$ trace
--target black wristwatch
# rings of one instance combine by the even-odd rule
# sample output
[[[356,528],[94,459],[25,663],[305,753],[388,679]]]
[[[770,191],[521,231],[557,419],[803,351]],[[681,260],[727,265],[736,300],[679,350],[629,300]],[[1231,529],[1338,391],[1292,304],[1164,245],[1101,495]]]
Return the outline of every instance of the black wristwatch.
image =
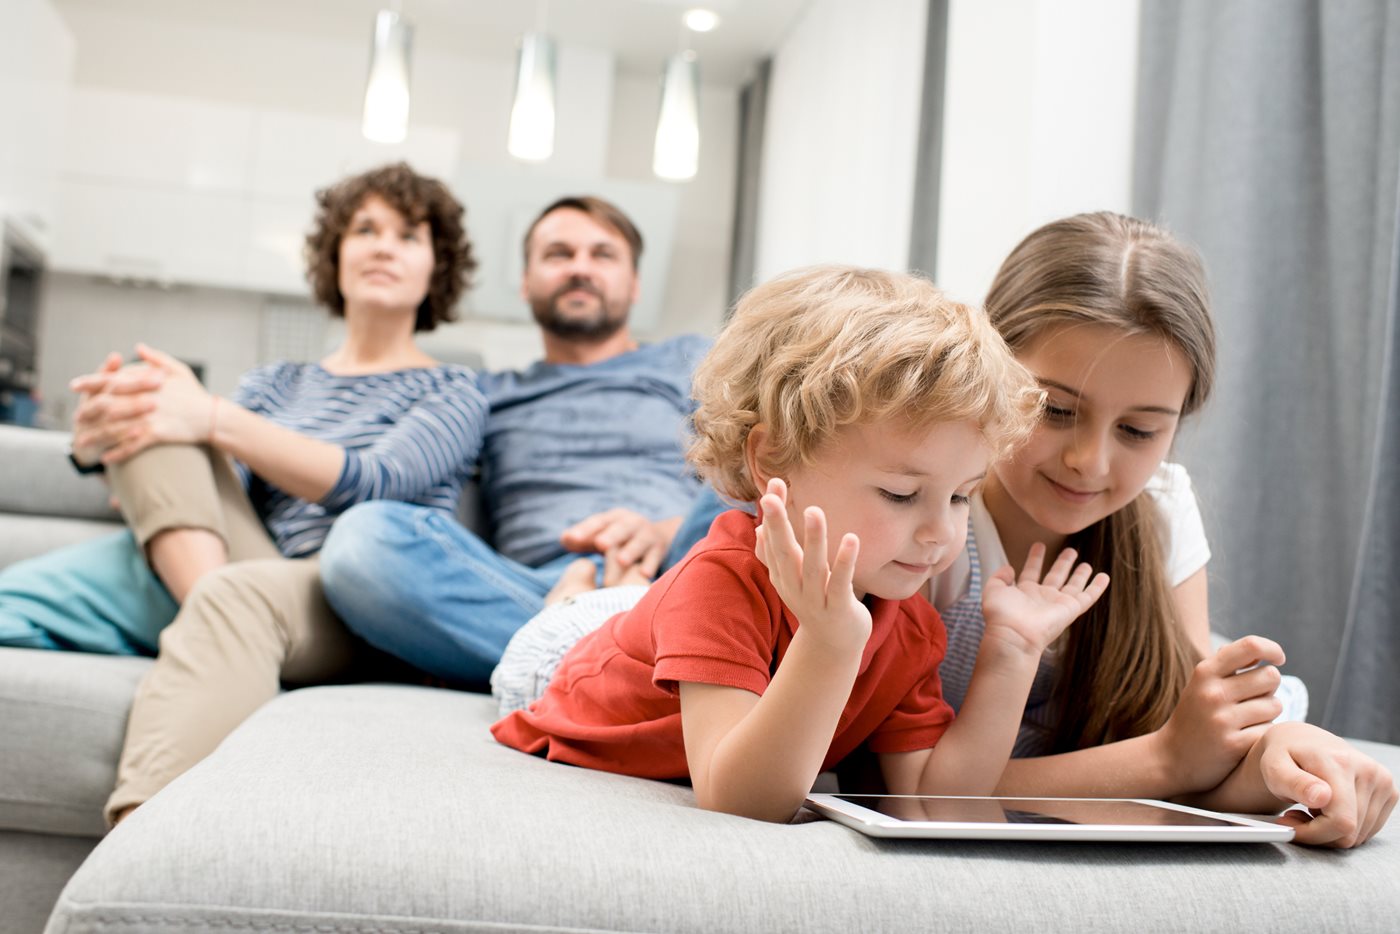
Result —
[[[70,449],[67,454],[67,458],[74,469],[78,474],[83,475],[97,474],[105,472],[105,464],[100,460],[92,464],[86,465],[78,461],[73,451]]]

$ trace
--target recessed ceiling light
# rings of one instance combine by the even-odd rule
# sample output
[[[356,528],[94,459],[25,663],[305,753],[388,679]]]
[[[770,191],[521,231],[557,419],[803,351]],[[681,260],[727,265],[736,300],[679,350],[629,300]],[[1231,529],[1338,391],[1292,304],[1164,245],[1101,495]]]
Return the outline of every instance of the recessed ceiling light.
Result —
[[[692,31],[702,33],[712,31],[719,23],[719,16],[708,9],[696,8],[686,12],[683,19],[685,26]]]

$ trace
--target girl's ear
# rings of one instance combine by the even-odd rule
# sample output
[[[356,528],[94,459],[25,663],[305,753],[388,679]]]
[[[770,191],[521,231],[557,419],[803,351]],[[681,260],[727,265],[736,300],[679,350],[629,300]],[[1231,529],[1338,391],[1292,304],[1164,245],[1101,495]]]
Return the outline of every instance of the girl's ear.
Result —
[[[767,468],[768,454],[768,431],[765,424],[759,423],[751,428],[745,442],[745,465],[751,481],[761,496],[766,489],[769,480],[774,474]]]

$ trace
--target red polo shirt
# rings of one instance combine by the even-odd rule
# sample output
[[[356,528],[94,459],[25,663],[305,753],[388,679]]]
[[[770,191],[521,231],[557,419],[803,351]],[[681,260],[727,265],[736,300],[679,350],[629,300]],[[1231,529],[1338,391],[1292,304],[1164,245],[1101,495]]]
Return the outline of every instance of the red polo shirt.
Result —
[[[615,616],[568,652],[543,696],[526,710],[512,713],[491,727],[501,743],[554,760],[595,769],[657,779],[688,778],[677,685],[680,681],[723,685],[763,694],[799,625],[769,581],[767,571],[754,555],[756,519],[737,509],[719,516],[705,539],[649,589],[636,608]],[[936,668],[946,652],[946,633],[937,613],[920,595],[901,601],[868,599],[873,624],[858,674],[822,767],[827,770],[868,739],[874,753],[894,753],[933,747],[954,717],[942,696]]]

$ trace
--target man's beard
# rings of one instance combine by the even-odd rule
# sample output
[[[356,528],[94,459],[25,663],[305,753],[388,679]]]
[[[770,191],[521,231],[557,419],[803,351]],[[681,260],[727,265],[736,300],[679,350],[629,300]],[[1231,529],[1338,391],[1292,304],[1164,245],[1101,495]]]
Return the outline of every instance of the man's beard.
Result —
[[[545,299],[531,301],[532,314],[537,324],[545,331],[560,338],[584,342],[600,342],[614,335],[626,325],[630,305],[618,306],[612,303],[591,283],[585,280],[572,279]],[[569,292],[576,290],[586,291],[598,299],[597,310],[586,316],[569,315],[559,310],[560,299]]]

